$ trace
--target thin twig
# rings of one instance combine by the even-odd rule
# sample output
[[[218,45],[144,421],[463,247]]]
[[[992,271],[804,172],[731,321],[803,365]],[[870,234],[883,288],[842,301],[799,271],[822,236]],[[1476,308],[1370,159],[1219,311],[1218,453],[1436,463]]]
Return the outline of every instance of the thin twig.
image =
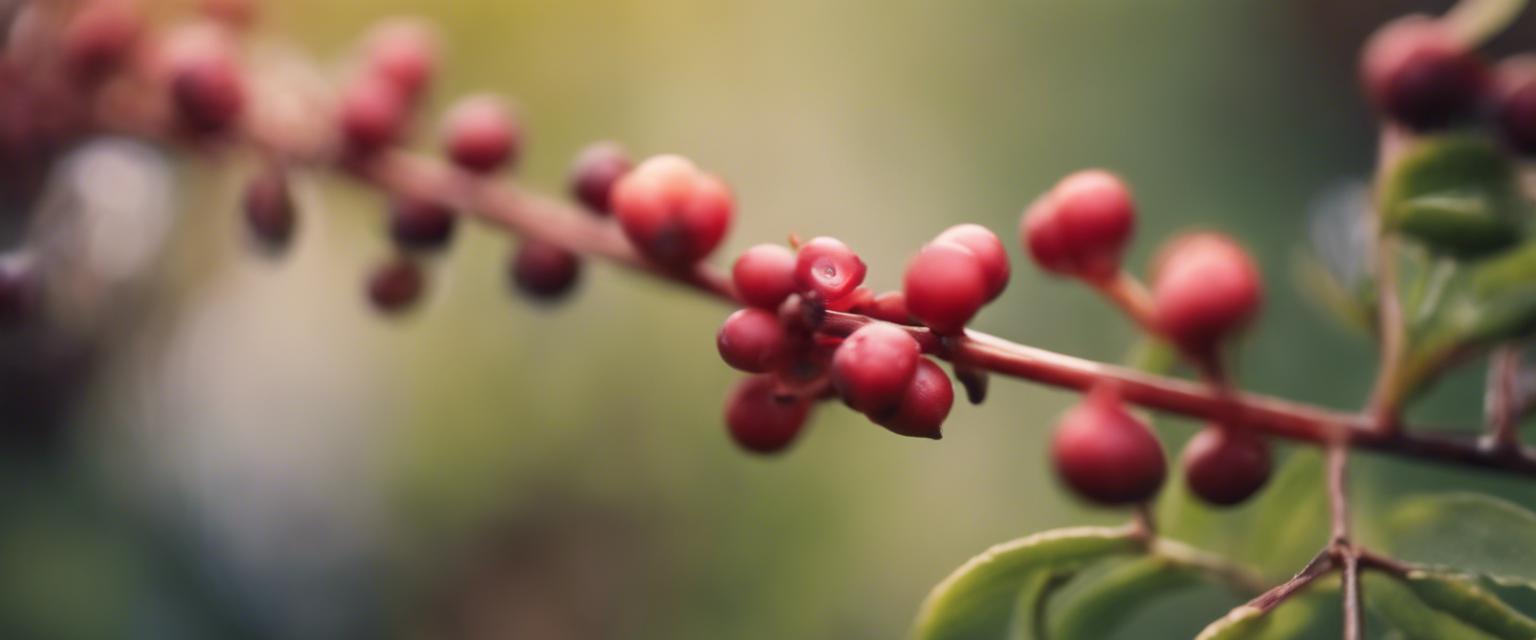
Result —
[[[1508,345],[1499,348],[1491,355],[1486,395],[1486,409],[1488,428],[1485,444],[1490,449],[1496,451],[1507,451],[1519,448],[1518,421],[1524,401],[1520,396],[1519,382],[1521,351],[1518,345]]]

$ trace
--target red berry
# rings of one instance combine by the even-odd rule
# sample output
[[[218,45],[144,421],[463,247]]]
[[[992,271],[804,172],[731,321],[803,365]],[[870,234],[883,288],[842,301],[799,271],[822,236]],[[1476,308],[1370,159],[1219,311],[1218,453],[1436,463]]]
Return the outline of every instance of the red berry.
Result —
[[[1188,442],[1181,456],[1188,488],[1196,495],[1213,505],[1227,506],[1241,503],[1257,492],[1266,482],[1271,472],[1271,456],[1269,442],[1259,435],[1243,429],[1214,425],[1209,425]]]
[[[248,183],[243,196],[243,208],[248,228],[256,239],[267,248],[277,250],[285,248],[293,234],[296,217],[285,170],[275,163],[265,167]]]
[[[935,439],[942,438],[942,425],[953,405],[954,391],[949,379],[938,365],[925,358],[921,358],[913,375],[897,406],[893,410],[880,414],[869,415],[872,421],[899,435]]]
[[[612,200],[616,215],[625,234],[639,251],[649,259],[663,266],[682,267],[694,264],[710,254],[722,241],[731,221],[734,205],[730,191],[719,179],[698,169],[687,159],[677,156],[657,156],[646,161],[622,178],[614,188]]]
[[[986,274],[988,290],[987,300],[991,301],[997,298],[1005,288],[1010,278],[1010,268],[1006,249],[1000,239],[988,229],[976,224],[961,224],[945,230],[936,237],[934,242],[949,242],[965,247],[977,256]]]
[[[173,101],[180,123],[190,132],[203,135],[222,133],[231,127],[239,118],[244,107],[245,93],[241,71],[230,53],[211,54],[181,60],[172,70],[171,88]]]
[[[807,420],[812,405],[806,399],[778,397],[775,391],[777,385],[772,375],[755,375],[740,380],[729,394],[725,409],[725,418],[731,437],[742,448],[755,453],[768,454],[781,452],[791,445]]]
[[[748,249],[737,258],[732,269],[733,279],[738,295],[745,304],[774,310],[787,298],[797,290],[795,276],[796,254],[786,247],[772,244],[759,244]]]
[[[70,18],[63,35],[63,54],[65,66],[76,79],[95,80],[122,67],[138,41],[143,27],[132,3],[128,0],[93,0],[82,7]]]
[[[463,99],[451,109],[445,119],[444,136],[447,155],[457,166],[472,172],[489,173],[507,164],[515,165],[521,145],[522,131],[510,108],[498,97],[491,95],[480,95]]]
[[[413,103],[420,99],[430,85],[437,66],[437,46],[436,39],[430,26],[412,19],[397,18],[376,27],[369,41],[367,57],[368,73],[389,83],[407,103]]]
[[[398,247],[413,250],[435,250],[443,248],[452,240],[456,220],[453,210],[440,201],[411,197],[396,197],[392,203],[390,221],[390,234]]]
[[[1120,178],[1104,170],[1084,170],[1068,176],[1030,205],[1021,223],[1021,242],[1038,266],[1047,272],[1098,281],[1114,277],[1120,270],[1123,251],[1134,230],[1136,215],[1135,203],[1129,190]]]
[[[916,371],[921,351],[915,339],[904,330],[894,325],[876,322],[865,325],[851,334],[834,352],[831,370],[831,381],[849,407],[864,413],[882,413],[894,407],[900,402]]]
[[[600,214],[611,214],[611,196],[615,184],[634,167],[627,151],[617,143],[599,142],[588,146],[578,155],[571,172],[571,194],[591,211]]]
[[[555,244],[528,239],[519,247],[513,258],[511,273],[513,283],[518,290],[534,300],[553,302],[565,297],[579,281],[581,270],[581,261],[577,255]]]
[[[796,256],[795,279],[800,290],[817,294],[825,301],[835,301],[850,295],[862,282],[866,273],[866,266],[858,256],[846,245],[837,239],[828,237],[817,237],[800,246]]]
[[[986,271],[978,257],[971,251],[959,245],[945,242],[927,244],[908,264],[903,278],[903,290],[907,306],[911,314],[938,334],[945,335],[959,334],[986,302],[988,291]]]
[[[1536,154],[1536,62],[1526,57],[1501,64],[1496,110],[1497,124],[1504,140],[1509,146],[1526,155]]]
[[[1094,388],[1081,403],[1064,414],[1055,431],[1052,447],[1052,458],[1058,474],[1069,487],[1088,500],[1106,505],[1122,505],[1146,502],[1156,494],[1165,478],[1166,465],[1161,445],[1146,425],[1125,410],[1116,391],[1110,385]]]
[[[1154,265],[1152,290],[1155,309],[1155,324],[1164,336],[1188,353],[1208,355],[1227,337],[1247,326],[1262,305],[1262,283],[1257,268],[1244,250],[1229,237],[1214,233],[1197,233],[1176,239],[1161,252]]]
[[[774,369],[783,361],[786,355],[787,343],[785,332],[775,313],[762,309],[749,307],[738,310],[728,317],[717,334],[717,348],[723,360],[731,367],[751,373],[765,373]]]
[[[831,311],[848,312],[871,303],[875,297],[873,291],[867,287],[859,286],[850,293],[838,299],[825,301],[825,308]]]
[[[1370,101],[1385,115],[1413,129],[1422,130],[1443,127],[1472,115],[1482,100],[1487,84],[1487,73],[1483,61],[1441,21],[1422,16],[1408,16],[1384,25],[1368,42],[1362,55],[1361,68],[1362,80]]]
[[[355,155],[366,156],[396,143],[403,136],[409,115],[407,106],[397,89],[385,82],[365,77],[346,88],[340,100],[339,110],[340,128],[347,150]]]
[[[911,324],[915,322],[908,309],[904,292],[899,291],[889,291],[877,295],[860,305],[853,310],[876,319],[895,324]]]
[[[414,306],[420,298],[424,288],[424,278],[420,266],[413,260],[404,256],[398,256],[376,267],[369,277],[367,288],[368,298],[375,308],[381,311],[392,314],[403,312]]]

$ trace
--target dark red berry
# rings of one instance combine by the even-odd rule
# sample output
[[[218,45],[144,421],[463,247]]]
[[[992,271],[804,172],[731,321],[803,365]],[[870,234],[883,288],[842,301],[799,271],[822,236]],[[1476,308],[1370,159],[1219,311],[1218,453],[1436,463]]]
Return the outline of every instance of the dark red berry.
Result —
[[[227,130],[238,120],[244,107],[245,91],[240,69],[231,55],[210,54],[180,61],[173,69],[171,90],[174,105],[180,122],[184,128],[193,133],[207,135],[221,133]]]
[[[403,312],[413,307],[420,298],[425,286],[424,275],[416,261],[405,256],[397,256],[375,268],[369,277],[367,287],[368,298],[375,308],[383,312],[393,314]]]
[[[1522,58],[1501,64],[1496,109],[1497,124],[1503,139],[1512,148],[1526,155],[1536,154],[1536,60]]]
[[[748,249],[733,263],[732,276],[738,295],[745,304],[775,310],[787,298],[797,290],[795,275],[796,254],[786,247],[772,244],[759,244]]]
[[[849,295],[861,284],[866,274],[866,265],[849,247],[837,239],[828,237],[816,237],[800,246],[796,257],[795,276],[799,290],[817,294],[822,300],[835,301]]]
[[[589,210],[599,214],[611,214],[611,197],[615,184],[633,168],[633,163],[628,153],[622,146],[612,142],[599,142],[588,146],[579,154],[572,168],[570,189],[573,196]]]
[[[907,331],[891,324],[875,322],[866,325],[853,332],[834,352],[831,370],[831,381],[849,407],[864,413],[883,413],[893,408],[900,402],[916,371],[921,351],[917,342]]]
[[[731,367],[751,373],[765,373],[774,369],[784,360],[787,353],[787,338],[776,314],[767,310],[749,307],[737,310],[728,317],[717,334],[717,348],[723,360]]]
[[[1100,386],[1089,393],[1082,403],[1066,412],[1057,426],[1052,445],[1052,460],[1059,475],[1070,488],[1088,500],[1105,505],[1123,505],[1146,502],[1157,493],[1166,475],[1166,463],[1161,445],[1146,425],[1126,411],[1116,391],[1111,386]]]
[[[463,99],[451,109],[445,119],[443,136],[448,157],[457,165],[466,170],[479,173],[488,173],[507,165],[516,166],[523,136],[522,129],[510,107],[501,99],[492,95],[480,95]]]
[[[511,275],[515,287],[524,294],[535,300],[552,302],[560,300],[570,293],[579,280],[581,269],[581,260],[576,254],[552,243],[530,240],[523,243],[515,253],[512,263]]]
[[[911,314],[938,334],[945,335],[959,334],[985,303],[989,291],[985,269],[976,255],[962,246],[947,242],[927,244],[908,264],[903,279],[903,291],[907,306]]]
[[[1000,239],[988,229],[976,224],[963,224],[948,228],[936,237],[934,242],[949,242],[965,247],[977,256],[987,277],[988,301],[997,298],[1006,287],[1010,277],[1010,268],[1006,249]]]
[[[279,165],[273,163],[262,168],[247,185],[243,197],[243,209],[248,227],[254,238],[267,248],[277,250],[285,248],[293,235],[296,218],[285,169]]]
[[[1102,170],[1086,170],[1068,176],[1030,205],[1021,222],[1021,242],[1038,266],[1047,272],[1099,281],[1113,278],[1120,270],[1123,251],[1134,230],[1136,210],[1130,191],[1117,176]]]
[[[779,453],[789,447],[801,431],[809,415],[811,403],[803,398],[780,398],[776,392],[777,384],[771,375],[755,375],[740,380],[731,391],[726,402],[725,418],[731,437],[739,446],[748,451],[761,454]]]
[[[1379,111],[1391,118],[1417,131],[1447,126],[1472,115],[1483,99],[1487,84],[1487,71],[1482,60],[1441,21],[1422,16],[1408,16],[1386,24],[1369,40],[1362,55],[1361,72],[1367,95]]]
[[[92,0],[80,8],[70,19],[63,34],[62,53],[65,65],[71,75],[80,80],[97,80],[123,66],[128,59],[142,32],[143,26],[130,0]]]
[[[36,263],[29,255],[15,254],[0,258],[0,325],[14,326],[35,316],[39,309],[41,301],[42,283]]]
[[[1262,283],[1257,268],[1242,247],[1227,236],[1214,233],[1197,233],[1174,239],[1155,260],[1152,289],[1155,311],[1155,324],[1163,336],[1188,353],[1208,356],[1226,338],[1244,328],[1257,313],[1262,304]]]
[[[354,155],[366,156],[397,143],[406,129],[409,111],[400,93],[391,84],[372,78],[364,78],[347,87],[341,95],[339,109],[339,127],[347,150]]]
[[[937,364],[925,358],[920,358],[916,370],[903,394],[899,403],[894,409],[883,413],[869,415],[872,421],[899,435],[935,439],[942,438],[942,425],[953,405],[954,391],[949,378]]]
[[[1182,457],[1186,481],[1191,492],[1210,503],[1221,506],[1236,505],[1251,497],[1266,483],[1271,471],[1271,453],[1268,441],[1261,436],[1246,429],[1230,428],[1212,424],[1206,427],[1186,445]]]
[[[392,203],[390,221],[390,233],[397,246],[407,249],[427,251],[441,249],[452,240],[456,220],[453,210],[438,200],[410,197],[396,197]]]
[[[398,18],[377,26],[369,40],[367,56],[367,72],[391,85],[405,102],[414,103],[424,95],[434,76],[437,64],[437,46],[436,39],[430,26],[414,19]]]
[[[734,208],[733,198],[728,188],[717,178],[699,170],[687,159],[677,156],[657,156],[646,161],[622,178],[614,188],[612,200],[616,216],[625,234],[641,254],[658,264],[674,268],[692,265],[710,254],[722,241],[730,224]]]

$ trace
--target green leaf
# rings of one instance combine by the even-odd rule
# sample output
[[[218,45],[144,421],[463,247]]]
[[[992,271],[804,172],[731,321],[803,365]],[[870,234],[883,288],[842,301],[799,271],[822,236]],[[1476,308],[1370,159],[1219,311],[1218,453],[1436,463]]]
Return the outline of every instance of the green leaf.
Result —
[[[1453,616],[1430,606],[1416,595],[1407,585],[1390,577],[1374,573],[1368,573],[1362,576],[1362,586],[1364,598],[1370,609],[1410,640],[1474,640],[1497,638]]]
[[[1015,600],[1015,606],[1008,637],[1012,640],[1043,640],[1047,637],[1041,632],[1043,625],[1042,606],[1045,599],[1062,578],[1050,570],[1036,571],[1027,578]]]
[[[1412,571],[1407,577],[1408,585],[1415,595],[1429,605],[1453,615],[1461,620],[1495,636],[1513,640],[1529,640],[1536,637],[1536,622],[1513,608],[1472,581],[1462,577],[1422,571]]]
[[[1007,637],[1021,591],[1042,574],[1070,573],[1094,561],[1112,556],[1139,553],[1144,547],[1128,528],[1080,527],[1043,532],[995,546],[969,561],[936,586],[923,604],[914,627],[914,637],[920,640],[994,640]]]
[[[1472,271],[1470,285],[1465,298],[1466,308],[1460,310],[1458,320],[1464,337],[1471,340],[1487,342],[1509,339],[1528,333],[1536,324],[1536,244],[1528,244],[1479,266]]]
[[[1386,228],[1416,239],[1435,251],[1461,257],[1478,256],[1510,246],[1519,240],[1524,206],[1520,197],[1513,162],[1491,141],[1481,136],[1448,136],[1424,140],[1413,147],[1396,164],[1381,186],[1379,204]]]
[[[1263,611],[1255,607],[1245,605],[1234,609],[1225,616],[1209,625],[1197,636],[1196,640],[1248,640],[1263,632],[1270,622],[1270,617]]]
[[[1201,574],[1193,568],[1175,563],[1166,558],[1156,556],[1135,559],[1118,566],[1071,595],[1070,599],[1062,601],[1050,627],[1050,638],[1106,638],[1141,606],[1159,597],[1199,583]]]
[[[1502,585],[1536,588],[1536,514],[1511,502],[1478,494],[1452,493],[1411,498],[1400,502],[1386,519],[1385,532],[1395,556],[1407,562],[1445,568],[1452,573],[1472,573],[1482,575]]]

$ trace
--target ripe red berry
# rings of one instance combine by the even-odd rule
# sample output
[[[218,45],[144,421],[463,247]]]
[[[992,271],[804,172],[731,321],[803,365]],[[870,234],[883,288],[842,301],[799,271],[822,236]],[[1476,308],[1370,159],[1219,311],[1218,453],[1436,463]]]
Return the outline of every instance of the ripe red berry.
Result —
[[[855,307],[853,311],[876,319],[895,324],[911,324],[916,323],[908,309],[904,292],[899,291],[889,291],[877,295]]]
[[[800,398],[780,398],[775,392],[777,385],[772,375],[754,375],[740,380],[731,391],[726,402],[725,418],[731,437],[739,446],[748,451],[761,454],[779,453],[790,446],[801,431],[809,415],[811,402]]]
[[[688,266],[708,256],[722,241],[730,224],[734,207],[733,198],[728,188],[717,178],[701,171],[685,158],[667,155],[651,158],[623,177],[614,188],[612,202],[616,215],[625,234],[640,252],[655,263],[673,268]]]
[[[376,309],[386,313],[395,314],[408,310],[418,302],[424,289],[424,276],[418,263],[407,256],[397,256],[375,268],[369,276],[366,292],[370,301]]]
[[[908,263],[903,280],[903,290],[907,306],[911,314],[938,334],[945,335],[959,334],[986,302],[988,291],[986,271],[978,257],[971,251],[957,244],[936,242],[927,245]]]
[[[247,225],[255,239],[268,249],[280,250],[286,247],[293,234],[296,218],[286,173],[282,167],[274,163],[262,168],[247,185],[243,197],[243,209]]]
[[[390,233],[397,246],[405,249],[429,251],[444,248],[452,239],[456,221],[454,213],[446,204],[435,200],[412,197],[396,197],[392,202],[390,219]]]
[[[961,224],[946,229],[935,238],[934,243],[949,242],[965,247],[977,256],[987,277],[988,301],[996,299],[1006,287],[1010,277],[1010,268],[1006,249],[1000,239],[988,229],[976,224]]]
[[[489,173],[505,165],[516,165],[523,135],[521,128],[512,111],[502,99],[492,95],[479,95],[463,99],[450,110],[445,119],[443,134],[448,157],[457,165],[466,170],[479,173]]]
[[[245,93],[241,72],[232,54],[210,54],[181,60],[172,70],[171,90],[173,102],[180,122],[184,128],[195,134],[208,135],[225,132],[238,120],[244,107]]]
[[[366,64],[368,74],[383,80],[390,84],[407,103],[414,103],[420,99],[429,87],[437,67],[437,42],[431,27],[417,20],[402,18],[397,18],[384,23],[375,28],[369,39]]]
[[[896,407],[888,412],[869,415],[872,421],[899,435],[935,439],[942,438],[942,425],[953,405],[954,391],[949,378],[937,364],[925,358],[920,358],[916,370]]]
[[[1243,248],[1227,236],[1214,233],[1197,233],[1175,239],[1159,255],[1154,264],[1152,289],[1155,309],[1155,325],[1166,338],[1188,353],[1208,355],[1226,338],[1245,327],[1257,313],[1262,304],[1262,283],[1257,268]]]
[[[511,270],[512,282],[517,289],[534,300],[551,302],[560,300],[572,290],[579,280],[581,271],[581,261],[577,255],[555,244],[529,239],[521,244],[513,257]]]
[[[865,325],[851,334],[834,352],[831,370],[832,383],[849,407],[864,413],[882,413],[891,409],[900,402],[916,371],[921,351],[915,339],[904,330],[894,325],[876,322]]]
[[[1186,445],[1182,457],[1187,485],[1193,493],[1209,503],[1226,507],[1241,503],[1257,492],[1266,482],[1271,472],[1271,456],[1269,442],[1261,436],[1245,429],[1229,428],[1213,424],[1206,427]]]
[[[795,277],[796,254],[788,248],[773,244],[759,244],[748,249],[733,263],[732,276],[738,295],[745,304],[774,310],[798,289]]]
[[[767,310],[749,307],[737,310],[726,319],[717,335],[717,348],[723,360],[731,367],[751,373],[765,373],[774,369],[786,358],[787,338],[776,314]]]
[[[1512,148],[1526,155],[1536,154],[1536,60],[1522,58],[1501,64],[1496,109],[1497,124],[1503,139]]]
[[[347,151],[358,156],[366,156],[397,143],[404,133],[409,115],[408,108],[399,92],[388,83],[374,78],[363,78],[348,86],[341,95],[339,109],[339,126]]]
[[[1487,84],[1487,72],[1481,59],[1441,21],[1422,16],[1408,16],[1387,24],[1369,39],[1362,55],[1361,74],[1367,95],[1378,110],[1387,116],[1413,129],[1422,130],[1443,127],[1472,115],[1482,100]]]
[[[1056,429],[1052,445],[1052,459],[1058,474],[1070,488],[1088,500],[1105,505],[1122,505],[1146,502],[1157,493],[1166,475],[1166,463],[1161,445],[1147,426],[1124,409],[1115,388],[1101,385],[1088,394],[1081,403],[1064,414]]]
[[[139,39],[143,26],[130,0],[92,0],[79,9],[70,19],[63,34],[62,53],[65,65],[71,75],[80,80],[97,80],[121,67],[125,63]]]
[[[866,274],[866,265],[849,247],[837,239],[828,237],[816,237],[800,246],[797,254],[794,274],[799,290],[816,293],[825,301],[834,301],[848,296],[861,284]]]
[[[599,142],[588,146],[579,154],[572,168],[570,189],[573,196],[589,210],[599,214],[611,214],[611,196],[615,183],[633,168],[633,163],[628,153],[622,146],[612,142]]]
[[[1095,169],[1078,172],[1068,176],[1029,206],[1021,222],[1021,242],[1038,266],[1047,272],[1099,281],[1112,278],[1119,272],[1124,249],[1134,230],[1137,209],[1130,191],[1121,179],[1109,172]]]

